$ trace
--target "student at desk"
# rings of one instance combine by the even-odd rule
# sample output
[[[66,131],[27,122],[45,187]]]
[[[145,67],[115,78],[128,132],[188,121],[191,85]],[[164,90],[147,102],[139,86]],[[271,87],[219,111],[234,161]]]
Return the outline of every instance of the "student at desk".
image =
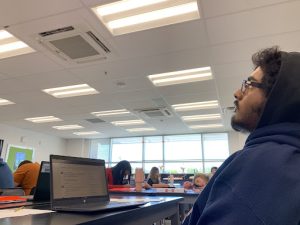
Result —
[[[111,168],[106,168],[106,175],[108,183],[108,188],[115,188],[126,187],[130,187],[131,167],[130,163],[128,161],[124,160],[123,160],[118,163],[118,164]],[[125,178],[128,177],[128,179]]]
[[[185,189],[191,189],[196,192],[201,192],[207,184],[209,180],[208,176],[202,173],[197,173],[199,174],[195,174],[194,177],[193,182],[186,181],[183,185]]]
[[[28,160],[23,160],[19,165],[17,169],[14,173],[13,175],[14,177],[14,182],[16,187],[22,187],[25,193],[25,195],[29,195],[31,191],[36,185],[39,172],[40,168],[40,164],[38,163],[34,163]]]
[[[13,176],[11,171],[7,164],[2,160],[4,159],[0,158],[0,188],[13,188],[14,186],[13,180]]]
[[[152,167],[149,174],[148,178],[147,183],[148,184],[153,187],[161,188],[162,187],[169,187],[168,184],[161,183],[160,175],[159,170],[157,167]],[[145,189],[146,188],[149,186],[145,185]]]

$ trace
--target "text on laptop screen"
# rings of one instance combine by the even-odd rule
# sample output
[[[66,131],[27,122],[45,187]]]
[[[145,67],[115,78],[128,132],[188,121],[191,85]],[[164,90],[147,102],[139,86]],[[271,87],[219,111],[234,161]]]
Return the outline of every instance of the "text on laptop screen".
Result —
[[[80,197],[97,196],[104,196],[108,195],[107,189],[107,185],[105,173],[105,166],[97,164],[84,164],[74,163],[62,160],[58,160],[57,162],[53,161],[52,163],[53,181],[53,198],[55,199]]]

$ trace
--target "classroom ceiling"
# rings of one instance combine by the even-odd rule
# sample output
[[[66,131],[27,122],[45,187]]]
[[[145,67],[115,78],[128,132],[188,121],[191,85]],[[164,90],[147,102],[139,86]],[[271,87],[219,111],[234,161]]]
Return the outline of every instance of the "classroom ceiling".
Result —
[[[199,0],[200,19],[117,36],[113,36],[98,19],[90,8],[93,6],[113,2],[112,0],[53,0],[49,1],[33,0],[22,1],[10,0],[1,2],[0,13],[0,26],[33,48],[35,52],[8,58],[0,59],[0,98],[10,100],[16,104],[0,106],[0,123],[15,127],[65,138],[98,138],[131,136],[209,132],[229,131],[232,112],[226,108],[233,106],[233,92],[240,87],[241,82],[252,71],[251,55],[261,48],[279,45],[282,50],[291,51],[300,51],[300,1],[268,0]],[[70,26],[90,30],[112,51],[105,55],[106,59],[98,59],[93,61],[80,63],[64,60],[40,42],[39,33]],[[147,79],[148,75],[202,67],[211,66],[213,79],[184,84],[156,87]],[[99,94],[65,98],[56,98],[40,90],[78,84],[87,84],[97,90]],[[193,129],[189,128],[190,123],[183,122],[182,116],[204,113],[221,113],[222,127]],[[219,100],[219,108],[198,112],[177,112],[171,106],[175,104]],[[147,124],[131,126],[130,128],[151,127],[156,131],[128,132],[124,127],[114,126],[110,121],[141,119]],[[96,117],[90,113],[104,110],[125,109],[132,113],[128,116],[108,117]],[[166,109],[172,116],[159,116],[149,117],[139,111],[143,109],[156,109]],[[32,123],[24,118],[54,116],[59,118],[63,121],[47,123]],[[55,130],[52,126],[66,125],[77,124],[85,128],[78,130]],[[100,134],[79,136],[72,133],[78,131],[96,131]],[[192,124],[203,124],[216,123],[216,121],[205,121]],[[88,119],[102,119],[97,123],[91,123]]]

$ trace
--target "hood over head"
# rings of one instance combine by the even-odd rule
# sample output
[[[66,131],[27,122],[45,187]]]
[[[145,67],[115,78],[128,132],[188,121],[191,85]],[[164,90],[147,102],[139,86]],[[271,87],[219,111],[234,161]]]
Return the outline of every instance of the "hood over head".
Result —
[[[0,166],[2,166],[6,164],[6,162],[4,162],[3,158],[0,158]]]
[[[257,126],[257,128],[263,127],[269,125],[286,122],[300,123],[300,52],[281,52],[281,66],[278,74],[277,79],[269,95],[267,100],[263,111]]]

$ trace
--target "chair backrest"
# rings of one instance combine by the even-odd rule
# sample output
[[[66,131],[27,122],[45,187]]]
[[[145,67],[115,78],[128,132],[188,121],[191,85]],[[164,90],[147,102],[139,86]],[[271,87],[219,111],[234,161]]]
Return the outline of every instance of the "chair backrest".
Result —
[[[21,188],[3,188],[1,189],[0,190],[1,195],[0,193],[0,195],[5,196],[24,196],[24,194],[25,194],[23,189]]]

